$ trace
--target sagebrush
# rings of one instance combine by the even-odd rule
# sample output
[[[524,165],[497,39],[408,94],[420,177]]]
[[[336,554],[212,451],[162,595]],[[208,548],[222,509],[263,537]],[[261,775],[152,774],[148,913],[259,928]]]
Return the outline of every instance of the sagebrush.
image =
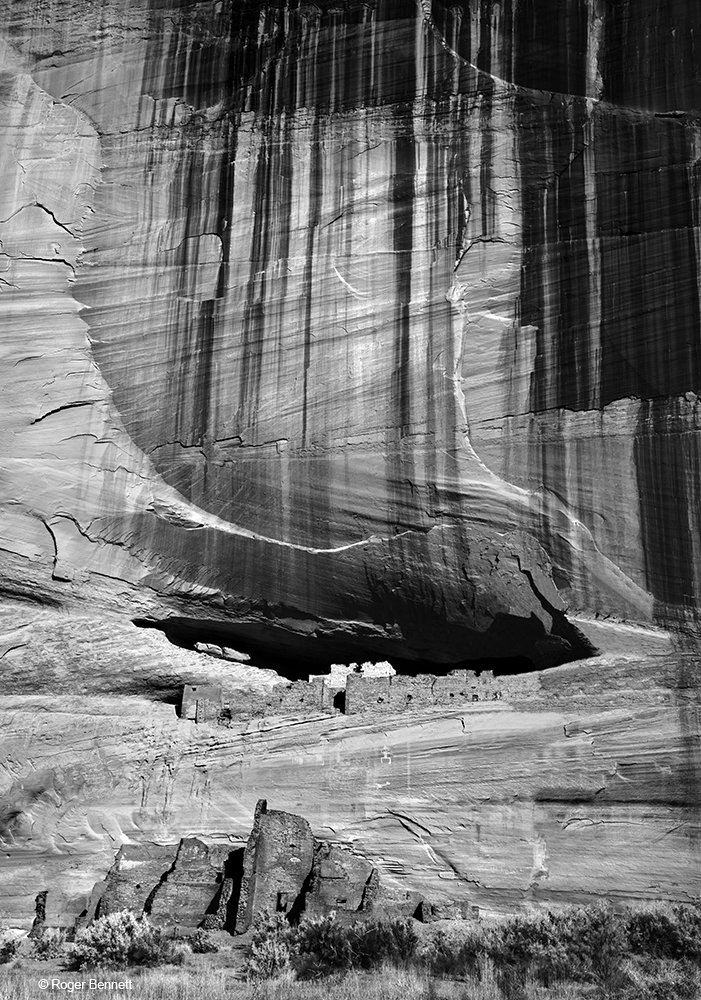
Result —
[[[0,924],[0,964],[7,964],[13,960],[17,952],[19,946],[19,942],[6,927]]]
[[[92,967],[121,968],[131,965],[181,964],[188,949],[183,943],[173,941],[152,925],[146,916],[137,917],[130,910],[122,910],[98,919],[76,935],[72,956],[74,967],[80,969]]]
[[[590,906],[520,915],[499,922],[455,921],[449,928],[425,929],[419,941],[413,921],[360,920],[343,922],[332,916],[303,920],[293,928],[283,915],[267,916],[256,927],[248,963],[249,978],[260,980],[285,978],[313,979],[382,967],[411,968],[433,979],[458,979],[470,984],[470,991],[485,990],[495,997],[516,1000],[554,993],[620,1000],[694,1000],[701,995],[701,911],[696,907],[651,908],[636,911],[616,909],[606,902]],[[484,982],[484,969],[490,969],[490,983]]]
[[[294,928],[282,914],[271,915],[266,912],[255,926],[246,969],[248,977],[252,979],[266,979],[292,972],[300,978],[313,978],[353,969],[373,969],[384,963],[395,965],[406,964],[414,957],[418,938],[410,921],[354,921],[346,925],[337,920],[334,914],[316,918],[305,918]]]
[[[35,939],[33,947],[33,957],[43,961],[50,961],[59,958],[64,952],[66,940],[66,934],[64,930],[59,928],[44,928],[41,934]]]

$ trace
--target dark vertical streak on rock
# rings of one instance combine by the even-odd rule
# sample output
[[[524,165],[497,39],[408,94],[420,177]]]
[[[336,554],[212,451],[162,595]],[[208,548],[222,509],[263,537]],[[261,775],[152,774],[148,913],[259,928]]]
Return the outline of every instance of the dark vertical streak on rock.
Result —
[[[586,0],[519,0],[515,9],[514,35],[516,40],[513,67],[513,79],[520,87],[563,94],[582,95],[586,94],[586,60],[588,13]]]
[[[606,5],[604,54],[601,67],[605,85],[604,99],[620,105],[662,111],[686,108],[701,108],[701,78],[698,68],[701,54],[698,49],[701,27],[701,8],[698,3],[687,0],[617,0]]]
[[[606,125],[615,135],[612,153],[599,155],[597,166],[597,203],[602,244],[602,358],[601,405],[626,396],[645,398],[675,396],[699,385],[701,378],[701,345],[699,341],[699,311],[698,276],[693,226],[692,202],[687,164],[687,143],[683,128],[678,122],[655,119],[631,120],[621,116]]]
[[[574,101],[570,107],[563,110],[563,134],[570,137],[571,145],[567,155],[569,162],[553,179],[556,218],[555,245],[553,249],[557,267],[558,317],[557,327],[559,360],[557,376],[557,404],[570,409],[588,409],[591,405],[593,390],[588,378],[589,368],[588,357],[590,353],[589,328],[590,320],[588,278],[589,263],[586,240],[586,205],[583,149],[585,144],[583,131],[586,123],[586,110],[582,101]]]
[[[486,73],[492,73],[492,40],[491,25],[492,21],[491,0],[480,0],[480,22],[479,47],[477,61],[478,67]]]
[[[275,144],[269,130],[262,138],[255,172],[253,218],[250,267],[242,325],[241,369],[239,379],[239,409],[237,423],[241,431],[255,423],[257,411],[263,349],[264,306],[267,283],[266,269],[268,264],[270,243],[272,235],[268,211],[274,203],[271,197],[272,191],[273,159]]]
[[[413,227],[413,217],[415,154],[413,130],[407,135],[399,135],[395,141],[395,172],[392,181],[391,197],[393,216],[393,249],[396,256],[395,369],[396,392],[399,433],[401,438],[411,432],[411,380],[410,357],[411,318]]]
[[[523,251],[521,273],[521,289],[519,303],[521,325],[533,327],[536,331],[536,353],[531,380],[530,406],[532,411],[537,412],[547,408],[545,358],[543,333],[545,310],[543,294],[543,248],[546,241],[542,204],[547,192],[545,177],[545,166],[540,160],[537,143],[545,145],[544,139],[547,134],[547,123],[540,109],[532,104],[528,96],[518,94],[516,104],[519,117],[523,124],[519,134],[521,148],[522,210],[522,229]]]
[[[323,184],[323,168],[319,117],[315,116],[312,128],[310,151],[311,162],[310,167],[309,205],[305,267],[302,285],[304,324],[303,376],[302,430],[302,447],[307,447],[308,425],[308,407],[309,373],[311,358],[313,315],[315,248],[318,231]]]
[[[190,377],[194,386],[193,419],[193,437],[196,443],[203,445],[210,429],[210,409],[212,397],[214,356],[215,311],[216,305],[215,300],[208,300],[201,303],[198,310],[196,342],[194,359],[194,370]]]
[[[532,408],[534,412],[560,407],[571,409],[590,409],[592,404],[593,387],[588,376],[590,345],[590,307],[588,291],[589,262],[587,245],[584,158],[586,111],[583,101],[577,100],[569,104],[556,100],[545,104],[521,103],[524,126],[521,134],[522,156],[522,193],[524,213],[524,255],[520,298],[521,324],[535,327],[537,350],[533,374]]]
[[[698,431],[694,436],[684,432],[690,429],[680,416],[679,407],[665,399],[645,401],[641,408],[634,448],[648,589],[664,604],[688,607],[696,604],[694,551],[691,534],[694,519],[698,530],[698,497],[693,494],[701,480],[701,462],[699,458]]]
[[[492,120],[494,93],[494,85],[491,78],[484,79],[481,89],[480,115],[481,154],[480,159],[480,192],[481,236],[488,239],[495,235],[496,227],[496,197],[492,182],[494,162],[494,142]]]

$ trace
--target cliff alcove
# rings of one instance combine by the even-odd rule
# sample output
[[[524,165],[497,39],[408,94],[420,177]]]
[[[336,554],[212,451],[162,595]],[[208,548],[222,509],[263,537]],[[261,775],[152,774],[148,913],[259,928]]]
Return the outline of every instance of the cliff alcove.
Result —
[[[232,625],[215,619],[195,619],[172,616],[165,619],[133,619],[132,623],[139,628],[160,630],[171,643],[181,648],[206,652],[215,650],[214,655],[270,670],[291,681],[306,679],[309,674],[327,672],[333,663],[370,661],[378,659],[386,644],[362,645],[352,636],[323,635],[310,628],[304,633],[289,631],[281,638],[279,629],[262,622]],[[432,659],[391,655],[391,662],[397,673],[405,675],[426,674],[443,675],[455,668],[479,670],[491,669],[500,674],[515,673],[558,665],[595,654],[598,650],[571,625],[564,630],[558,622],[556,628],[566,632],[571,641],[556,633],[548,634],[537,619],[529,623],[496,619],[494,630],[503,629],[509,637],[502,644],[504,649],[523,649],[522,655],[479,656],[485,646],[481,636],[470,647],[454,646],[452,658]]]

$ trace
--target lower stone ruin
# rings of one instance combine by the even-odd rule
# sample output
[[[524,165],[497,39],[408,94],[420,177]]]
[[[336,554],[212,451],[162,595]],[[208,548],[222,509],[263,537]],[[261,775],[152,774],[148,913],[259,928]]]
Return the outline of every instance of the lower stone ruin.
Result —
[[[470,907],[457,905],[432,906],[418,893],[399,892],[384,883],[373,863],[349,847],[315,838],[308,822],[303,817],[279,810],[268,810],[266,800],[257,801],[253,826],[245,846],[210,844],[191,836],[171,845],[123,845],[104,881],[95,886],[88,906],[76,921],[77,930],[99,917],[126,909],[138,915],[147,914],[154,925],[180,933],[190,933],[199,928],[244,934],[263,912],[282,912],[292,920],[335,912],[338,919],[353,919],[368,916],[415,917],[421,920],[468,915]]]

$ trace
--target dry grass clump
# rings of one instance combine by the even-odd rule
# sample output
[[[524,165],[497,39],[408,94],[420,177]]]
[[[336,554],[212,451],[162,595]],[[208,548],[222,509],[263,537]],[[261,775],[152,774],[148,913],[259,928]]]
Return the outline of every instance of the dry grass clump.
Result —
[[[417,970],[401,970],[389,969],[372,974],[355,971],[314,981],[297,981],[288,976],[255,983],[243,983],[233,970],[190,969],[169,967],[140,969],[129,973],[133,986],[128,995],[143,1000],[227,1000],[234,997],[238,1000],[425,1000],[432,997],[445,997],[449,994],[432,992],[426,975]],[[22,969],[0,970],[0,995],[10,997],[14,1000],[37,1000],[37,982],[43,973]],[[95,976],[102,980],[125,978],[111,970],[95,970]],[[53,993],[50,989],[42,992],[45,997],[67,996],[66,991]],[[80,973],[61,973],[61,978],[82,978]],[[497,1000],[486,996],[473,1000]]]

